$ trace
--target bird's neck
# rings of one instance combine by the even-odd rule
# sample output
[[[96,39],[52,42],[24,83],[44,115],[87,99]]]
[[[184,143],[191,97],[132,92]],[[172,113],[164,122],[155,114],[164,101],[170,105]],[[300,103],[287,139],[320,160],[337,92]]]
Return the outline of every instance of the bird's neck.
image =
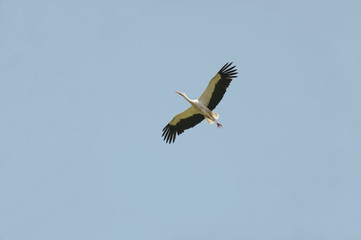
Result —
[[[193,104],[194,102],[194,101],[190,99],[189,99],[185,94],[181,96],[184,97],[189,103]]]

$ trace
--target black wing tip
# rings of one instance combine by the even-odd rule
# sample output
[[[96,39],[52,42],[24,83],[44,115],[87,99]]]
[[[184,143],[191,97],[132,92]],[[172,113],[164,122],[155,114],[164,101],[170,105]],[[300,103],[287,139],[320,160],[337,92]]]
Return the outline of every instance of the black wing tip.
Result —
[[[222,77],[223,78],[230,78],[228,79],[236,78],[238,73],[236,67],[236,65],[232,66],[230,66],[234,63],[232,62],[228,62],[220,69],[219,73]]]
[[[168,124],[163,128],[162,132],[163,130],[163,132],[162,136],[164,141],[169,144],[174,143],[176,136],[177,133],[175,129],[175,126],[173,126],[169,124]]]

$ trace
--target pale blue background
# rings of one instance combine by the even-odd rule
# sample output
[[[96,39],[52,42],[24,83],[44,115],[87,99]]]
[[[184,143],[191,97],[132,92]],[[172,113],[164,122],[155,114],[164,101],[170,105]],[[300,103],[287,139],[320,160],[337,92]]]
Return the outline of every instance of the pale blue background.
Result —
[[[0,240],[114,239],[137,240],[211,240],[266,239],[270,240],[336,239],[361,240],[361,1],[96,1],[0,0]],[[228,61],[235,61],[240,77],[233,81],[225,97],[216,110],[224,127],[220,130],[204,122],[178,137],[174,145],[165,144],[160,136],[162,129],[174,115],[188,108],[188,103],[172,90],[185,91],[190,98],[198,98],[211,78]]]

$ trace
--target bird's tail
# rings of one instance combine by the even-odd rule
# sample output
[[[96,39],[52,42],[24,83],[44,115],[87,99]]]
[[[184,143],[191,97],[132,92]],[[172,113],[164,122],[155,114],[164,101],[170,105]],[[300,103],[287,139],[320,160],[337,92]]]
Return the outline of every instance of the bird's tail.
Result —
[[[212,112],[212,116],[216,119],[220,118],[219,117],[219,114],[215,113],[217,112]]]
[[[216,122],[211,119],[206,117],[205,120],[206,118],[207,123],[211,124],[215,123],[213,122]],[[212,111],[212,116],[216,119],[220,118],[219,117],[219,115],[217,113],[213,112]]]
[[[213,124],[215,122],[213,120],[207,117],[205,118],[208,124]]]

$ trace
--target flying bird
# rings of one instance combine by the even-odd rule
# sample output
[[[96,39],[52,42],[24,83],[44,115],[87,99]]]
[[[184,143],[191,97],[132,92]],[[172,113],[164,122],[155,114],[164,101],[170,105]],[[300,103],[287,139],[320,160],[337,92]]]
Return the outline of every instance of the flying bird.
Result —
[[[223,126],[216,120],[220,117],[218,114],[212,111],[218,104],[222,99],[232,79],[237,77],[237,69],[235,69],[236,65],[231,67],[232,63],[226,63],[219,71],[210,81],[207,87],[201,96],[197,100],[192,100],[187,97],[185,93],[176,91],[174,91],[186,99],[191,105],[191,107],[175,116],[164,128],[162,131],[163,132],[162,136],[167,143],[174,143],[176,136],[184,132],[184,130],[194,127],[205,119],[210,124],[216,123],[218,128]]]

